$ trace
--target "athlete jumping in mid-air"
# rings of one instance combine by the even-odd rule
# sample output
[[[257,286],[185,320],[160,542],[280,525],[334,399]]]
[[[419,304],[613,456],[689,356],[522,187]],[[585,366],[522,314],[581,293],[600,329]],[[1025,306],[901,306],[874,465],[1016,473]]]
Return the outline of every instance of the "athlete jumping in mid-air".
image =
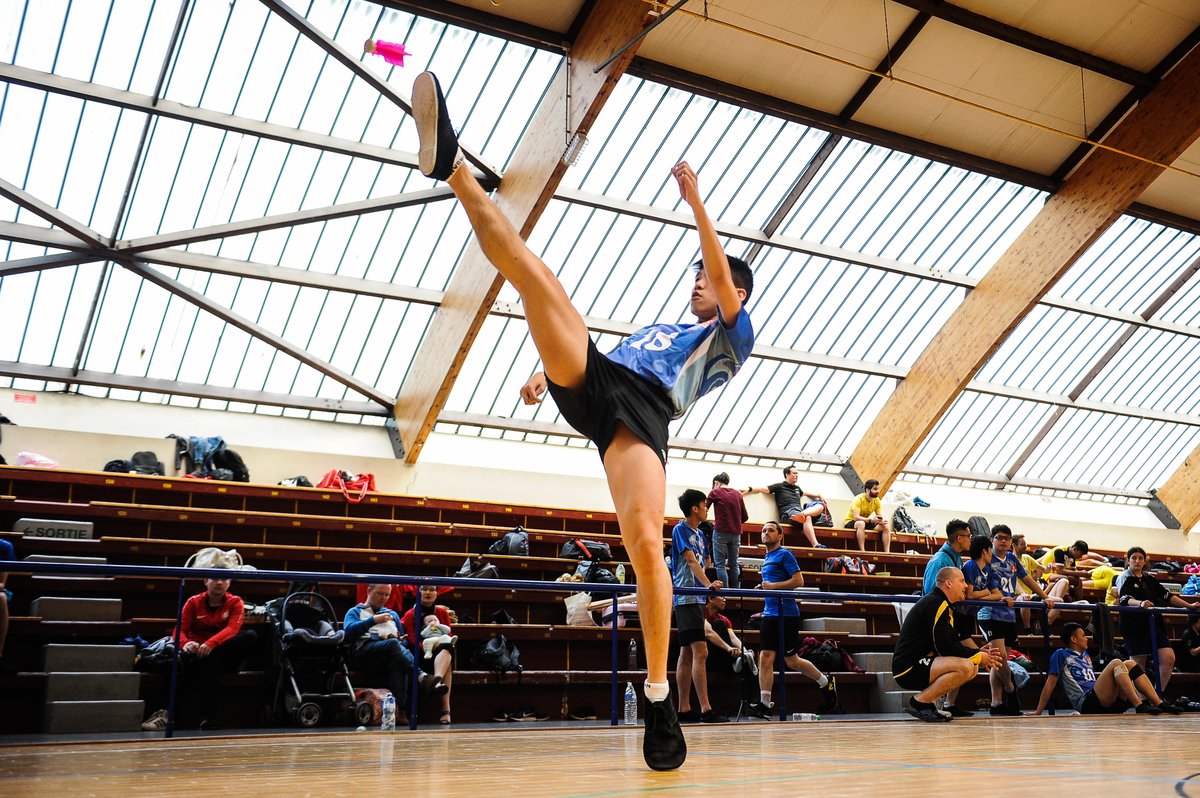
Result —
[[[651,769],[664,770],[680,767],[686,756],[686,744],[668,693],[667,656],[672,604],[672,580],[662,561],[668,421],[680,417],[694,400],[727,382],[748,358],[753,344],[753,329],[743,306],[752,292],[752,274],[747,263],[725,254],[700,198],[696,174],[685,162],[671,169],[684,201],[693,209],[702,250],[690,299],[696,324],[657,324],[635,332],[605,356],[596,349],[583,320],[554,274],[533,252],[465,166],[439,84],[429,71],[415,80],[412,105],[420,139],[419,164],[422,173],[447,182],[466,211],[484,255],[521,295],[531,335],[545,370],[532,376],[520,392],[526,404],[536,403],[548,388],[566,421],[596,444],[602,459],[625,547],[637,576],[637,595],[647,666],[644,758]]]

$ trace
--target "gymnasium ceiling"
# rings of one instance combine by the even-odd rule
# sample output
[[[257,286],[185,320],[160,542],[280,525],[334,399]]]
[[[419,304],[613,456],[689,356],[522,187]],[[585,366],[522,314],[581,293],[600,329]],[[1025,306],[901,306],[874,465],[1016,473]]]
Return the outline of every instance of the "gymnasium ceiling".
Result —
[[[443,187],[415,172],[415,131],[403,109],[417,71],[434,68],[481,175],[494,186],[533,129],[536,107],[563,89],[564,47],[596,4],[567,0],[224,2],[4,0],[0,10],[0,386],[382,426],[410,371],[470,243],[466,221]],[[673,427],[677,456],[837,471],[946,320],[1057,189],[1200,38],[1200,4],[1181,0],[1070,0],[708,0],[690,0],[645,36],[530,236],[530,244],[558,273],[603,348],[644,322],[681,320],[697,241],[667,171],[680,158],[694,163],[728,251],[753,260],[758,285],[750,309],[758,334],[757,354],[733,383],[700,403]],[[926,435],[903,470],[911,478],[1144,503],[1200,442],[1200,283],[1200,145],[1193,144],[1169,165],[1024,316]],[[514,292],[505,286],[491,307],[436,417],[439,431],[578,446],[551,404],[521,406],[516,390],[538,363]],[[403,42],[412,54],[402,69],[361,53],[366,37]]]

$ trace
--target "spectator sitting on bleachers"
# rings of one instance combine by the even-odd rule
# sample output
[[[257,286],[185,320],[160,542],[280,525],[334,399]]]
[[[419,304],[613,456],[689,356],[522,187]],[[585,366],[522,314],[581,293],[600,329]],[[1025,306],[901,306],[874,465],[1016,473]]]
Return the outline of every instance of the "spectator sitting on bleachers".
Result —
[[[822,513],[825,507],[823,498],[819,495],[804,492],[798,485],[798,469],[793,465],[783,468],[784,481],[760,488],[750,487],[743,491],[744,495],[756,493],[771,494],[775,499],[781,522],[785,522],[801,530],[811,547],[818,548],[827,548],[817,541],[812,519]]]
[[[713,477],[711,490],[708,496],[708,502],[713,508],[715,520],[711,550],[718,580],[735,589],[740,588],[740,571],[738,560],[744,522],[748,520],[748,514],[741,491],[729,488],[730,478],[726,472],[722,472]]]
[[[1012,552],[1018,559],[1025,571],[1035,579],[1045,581],[1047,570],[1041,563],[1028,552],[1028,544],[1024,534],[1013,534],[1012,539]]]
[[[962,555],[970,549],[971,537],[969,525],[963,520],[956,518],[948,522],[946,526],[947,541],[931,558],[926,566],[923,577],[923,593],[928,596],[937,586],[938,575],[944,568],[950,567],[960,571],[964,563]],[[955,717],[968,717],[974,715],[972,711],[960,709],[956,705],[958,686],[946,692],[946,711]],[[968,647],[974,646],[967,625],[973,626],[973,620],[962,616],[956,620],[964,637],[960,637]]]
[[[13,674],[18,670],[4,659],[4,651],[9,623],[9,601],[12,593],[6,589],[7,573],[0,572],[0,676]],[[15,560],[14,546],[8,541],[0,538],[0,560]]]
[[[1119,626],[1129,655],[1143,668],[1147,667],[1147,661],[1153,647],[1157,649],[1160,689],[1165,692],[1174,668],[1175,655],[1161,614],[1156,613],[1151,616],[1138,612],[1121,612]],[[1121,584],[1117,604],[1121,606],[1164,607],[1172,605],[1183,608],[1192,608],[1191,604],[1178,595],[1171,593],[1154,576],[1143,572],[1148,560],[1145,550],[1138,545],[1127,550],[1126,558],[1129,574]],[[1151,622],[1156,636],[1153,646],[1151,640]]]
[[[1091,569],[1108,563],[1107,559],[1101,555],[1090,552],[1088,544],[1082,540],[1078,540],[1072,544],[1054,547],[1046,552],[1040,559],[1041,564],[1047,568],[1047,579],[1052,582],[1063,579],[1069,580],[1074,586],[1078,586],[1081,580],[1089,578]]]
[[[1122,714],[1132,706],[1140,714],[1160,714],[1165,711],[1178,715],[1182,710],[1162,700],[1139,665],[1135,661],[1116,658],[1109,662],[1100,674],[1096,674],[1087,650],[1088,640],[1086,632],[1079,623],[1067,622],[1060,633],[1064,646],[1053,653],[1035,715],[1041,715],[1060,680],[1070,705],[1082,714]]]
[[[180,646],[180,667],[184,677],[181,683],[191,689],[198,688],[202,714],[201,729],[217,729],[218,678],[224,673],[235,672],[251,653],[258,637],[253,629],[243,629],[244,601],[229,590],[232,581],[228,578],[206,578],[204,583],[206,590],[188,599],[183,608],[178,634]],[[144,730],[159,730],[166,727],[166,714],[161,709],[141,724]]]
[[[729,618],[722,614],[727,600],[718,592],[707,597],[704,631],[708,650],[707,666],[709,671],[738,674],[742,687],[742,698],[751,704],[755,698],[758,673],[753,651],[747,648],[733,629]]]
[[[901,689],[918,691],[904,710],[924,722],[945,722],[955,715],[940,714],[935,707],[936,699],[956,691],[976,675],[979,667],[989,669],[1000,664],[998,655],[990,644],[978,649],[965,646],[956,625],[959,621],[953,609],[954,604],[963,600],[968,585],[960,567],[951,565],[941,568],[934,576],[934,587],[908,613],[901,628],[893,654],[892,674]]]
[[[408,682],[413,665],[413,654],[400,638],[400,617],[394,610],[387,608],[392,592],[392,586],[387,584],[370,584],[366,600],[355,605],[348,611],[343,624],[345,642],[349,650],[350,665],[356,670],[368,674],[371,678],[381,680],[394,696],[399,710],[407,712],[409,691]],[[437,677],[423,674],[420,685],[427,691],[444,693],[448,690]]]
[[[1192,673],[1200,672],[1200,612],[1188,616],[1188,624],[1182,635],[1177,660],[1179,671]]]
[[[882,516],[879,481],[871,478],[864,483],[864,492],[857,495],[849,506],[843,527],[855,530],[859,550],[866,551],[865,534],[868,529],[877,530],[881,533],[882,552],[890,552],[891,532],[888,519]]]
[[[431,692],[442,697],[442,705],[439,722],[445,726],[451,723],[450,697],[453,675],[453,646],[443,646],[435,652],[433,659],[422,659],[419,666],[427,672],[422,676],[424,685],[424,676],[432,675],[440,685]],[[435,615],[441,625],[451,628],[454,619],[449,608],[437,603],[439,588],[433,585],[421,585],[419,592],[419,601],[423,618],[431,614]],[[415,647],[417,643],[417,631],[415,627],[415,608],[410,608],[400,621],[410,644]]]
[[[800,629],[800,616],[798,603],[792,598],[776,599],[766,598],[761,616],[759,662],[758,660],[760,700],[747,709],[748,714],[767,719],[771,717],[773,687],[777,655],[784,657],[788,666],[816,681],[822,697],[822,712],[830,715],[843,712],[838,702],[836,682],[832,676],[821,672],[815,665],[798,655],[798,637]],[[767,591],[797,589],[804,586],[804,578],[794,554],[782,546],[783,528],[775,522],[765,522],[761,530],[761,539],[766,552],[762,564],[760,589]]]

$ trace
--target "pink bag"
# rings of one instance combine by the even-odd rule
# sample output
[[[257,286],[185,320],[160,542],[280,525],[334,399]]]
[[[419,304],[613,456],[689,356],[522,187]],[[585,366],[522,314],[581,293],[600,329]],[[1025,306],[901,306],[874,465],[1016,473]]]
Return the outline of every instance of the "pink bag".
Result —
[[[316,487],[321,488],[335,488],[340,490],[348,501],[352,503],[360,503],[365,496],[367,492],[376,492],[375,477],[372,473],[353,475],[337,469],[333,469],[324,475]]]

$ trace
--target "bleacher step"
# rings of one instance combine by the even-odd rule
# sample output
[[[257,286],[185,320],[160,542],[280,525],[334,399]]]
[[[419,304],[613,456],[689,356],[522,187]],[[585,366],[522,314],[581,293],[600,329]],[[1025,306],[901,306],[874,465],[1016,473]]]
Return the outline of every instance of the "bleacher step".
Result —
[[[50,734],[67,733],[123,731],[138,731],[143,718],[144,702],[140,700],[106,700],[102,701],[53,701],[46,704],[43,716],[43,731]]]
[[[877,685],[877,692],[881,693],[902,690],[895,680],[891,673],[890,664],[887,669],[876,673]]]
[[[93,564],[102,565],[107,564],[107,558],[101,557],[93,557],[55,554],[30,554],[22,559],[29,562],[55,562],[85,564]]]
[[[890,673],[893,655],[891,651],[861,652],[854,654],[855,663],[868,672],[886,672]]]
[[[44,671],[49,672],[68,672],[72,673],[91,672],[109,672],[128,671],[132,668],[135,651],[133,645],[89,645],[47,644],[44,648]]]
[[[120,599],[98,598],[41,597],[33,600],[30,606],[30,614],[38,616],[47,621],[121,621],[122,603]]]
[[[916,691],[893,690],[880,693],[873,697],[873,705],[872,710],[876,712],[903,712],[909,699],[916,695]]]
[[[867,634],[867,623],[865,618],[819,617],[802,619],[802,630],[806,632],[845,632],[853,634]]]
[[[46,702],[65,701],[116,701],[137,699],[140,686],[140,673],[132,671],[116,671],[112,672],[51,672],[46,675]]]

